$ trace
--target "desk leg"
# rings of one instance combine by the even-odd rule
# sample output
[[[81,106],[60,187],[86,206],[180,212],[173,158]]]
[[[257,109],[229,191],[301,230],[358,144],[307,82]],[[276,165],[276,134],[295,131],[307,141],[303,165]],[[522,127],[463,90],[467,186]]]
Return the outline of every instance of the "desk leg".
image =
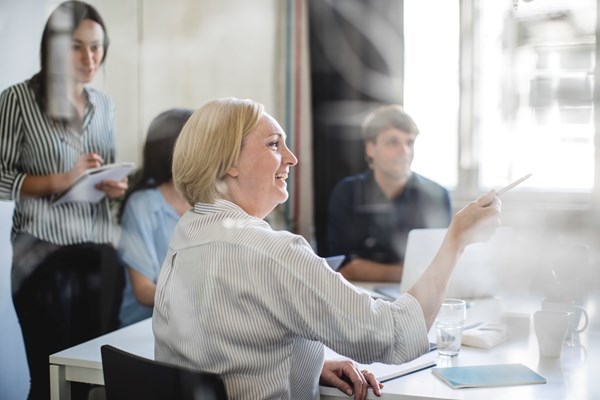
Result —
[[[70,382],[66,380],[66,370],[65,366],[54,365],[52,363],[49,367],[50,379],[50,400],[71,400]]]

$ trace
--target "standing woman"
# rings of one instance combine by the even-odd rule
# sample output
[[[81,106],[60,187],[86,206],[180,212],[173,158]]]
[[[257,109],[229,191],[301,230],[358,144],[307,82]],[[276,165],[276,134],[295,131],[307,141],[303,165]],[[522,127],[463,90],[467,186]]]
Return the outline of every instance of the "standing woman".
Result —
[[[54,198],[69,187],[83,171],[114,161],[114,108],[111,99],[105,94],[86,85],[92,81],[105,59],[109,41],[104,22],[95,8],[81,1],[67,1],[59,5],[49,17],[43,32],[41,44],[41,70],[30,79],[7,88],[0,96],[0,199],[15,201],[11,240],[13,245],[12,296],[24,339],[31,379],[30,399],[49,399],[48,355],[89,339],[113,327],[99,308],[107,306],[106,289],[109,285],[106,274],[116,262],[116,253],[111,244],[113,237],[109,199],[123,195],[127,187],[126,181],[102,181],[96,188],[107,195],[98,203],[75,202],[57,205],[51,204]]]

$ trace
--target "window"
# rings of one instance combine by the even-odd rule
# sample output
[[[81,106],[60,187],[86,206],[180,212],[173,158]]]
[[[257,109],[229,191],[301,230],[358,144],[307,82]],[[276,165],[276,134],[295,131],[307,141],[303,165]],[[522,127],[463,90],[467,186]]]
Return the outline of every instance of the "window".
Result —
[[[414,169],[458,192],[496,187],[532,171],[535,175],[518,188],[523,191],[561,194],[591,193],[594,187],[595,154],[594,141],[595,130],[593,93],[595,70],[596,0],[553,1],[549,0],[518,1],[516,10],[514,0],[492,1],[464,0],[460,3],[441,0],[425,2],[405,2],[405,106],[420,126],[422,134],[418,140]]]
[[[404,105],[407,112],[413,117],[421,132],[415,144],[415,158],[412,166],[415,171],[438,182],[448,188],[454,188],[458,182],[458,129],[459,99],[459,3],[455,1],[436,0],[427,2],[417,1],[404,1],[405,68],[404,73]]]

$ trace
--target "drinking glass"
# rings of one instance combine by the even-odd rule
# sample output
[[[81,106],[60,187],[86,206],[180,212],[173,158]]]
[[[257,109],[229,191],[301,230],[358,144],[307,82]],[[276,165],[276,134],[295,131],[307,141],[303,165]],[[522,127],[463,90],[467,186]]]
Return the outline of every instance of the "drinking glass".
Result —
[[[461,346],[463,325],[466,319],[466,304],[464,300],[450,298],[444,300],[438,313],[436,320],[436,342],[439,354],[443,356],[448,356],[453,357],[457,356],[460,350]]]

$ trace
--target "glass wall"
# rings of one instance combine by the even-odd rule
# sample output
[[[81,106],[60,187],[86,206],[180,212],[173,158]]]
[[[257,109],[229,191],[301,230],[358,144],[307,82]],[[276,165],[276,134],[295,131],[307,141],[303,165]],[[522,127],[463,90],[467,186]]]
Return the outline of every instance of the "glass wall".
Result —
[[[467,0],[460,2],[434,0],[423,3],[405,2],[405,106],[415,117],[423,132],[417,142],[418,150],[414,165],[415,169],[459,192],[497,187],[530,172],[534,176],[519,187],[519,191],[564,194],[592,193],[594,183],[595,159],[594,136],[595,132],[593,88],[595,71],[596,13],[596,0],[573,0],[565,1],[543,0],[524,1],[508,0],[497,1]]]

